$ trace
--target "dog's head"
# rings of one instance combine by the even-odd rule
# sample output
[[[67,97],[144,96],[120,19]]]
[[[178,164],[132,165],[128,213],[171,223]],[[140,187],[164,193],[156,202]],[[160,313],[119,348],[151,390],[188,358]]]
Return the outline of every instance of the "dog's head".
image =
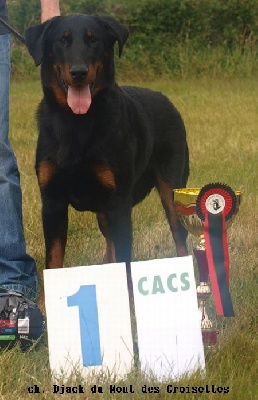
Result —
[[[52,91],[58,104],[65,107],[69,106],[73,113],[78,114],[83,114],[87,113],[91,103],[92,98],[108,83],[113,83],[114,76],[113,55],[114,44],[118,41],[119,51],[119,56],[121,56],[123,46],[127,39],[129,34],[128,29],[113,18],[108,16],[93,16],[77,14],[72,16],[61,16],[55,17],[44,23],[30,27],[26,32],[26,45],[37,66],[42,64],[43,84]]]

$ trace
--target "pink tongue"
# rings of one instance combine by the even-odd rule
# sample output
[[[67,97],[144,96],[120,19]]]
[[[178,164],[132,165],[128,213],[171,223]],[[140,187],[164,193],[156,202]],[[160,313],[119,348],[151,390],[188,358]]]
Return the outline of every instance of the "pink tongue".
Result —
[[[67,102],[69,106],[75,114],[85,114],[89,110],[91,103],[91,95],[89,86],[81,87],[77,87],[79,88],[69,86],[68,89],[68,93]]]

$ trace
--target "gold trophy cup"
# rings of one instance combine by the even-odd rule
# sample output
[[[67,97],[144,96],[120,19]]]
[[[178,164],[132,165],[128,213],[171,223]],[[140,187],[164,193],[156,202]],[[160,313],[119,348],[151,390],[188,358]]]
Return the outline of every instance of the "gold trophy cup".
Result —
[[[197,263],[199,278],[199,284],[197,288],[197,293],[200,316],[203,341],[206,348],[214,346],[217,341],[217,332],[208,316],[206,308],[206,302],[212,293],[208,283],[209,279],[209,272],[205,246],[204,231],[204,223],[198,216],[196,212],[196,202],[201,189],[197,188],[183,188],[174,190],[174,199],[176,212],[182,225],[188,230],[188,232],[199,238],[199,243],[193,250]],[[238,211],[240,204],[241,193],[238,191],[234,191],[236,198],[236,206],[234,214],[226,221],[227,229],[231,225],[235,216]]]

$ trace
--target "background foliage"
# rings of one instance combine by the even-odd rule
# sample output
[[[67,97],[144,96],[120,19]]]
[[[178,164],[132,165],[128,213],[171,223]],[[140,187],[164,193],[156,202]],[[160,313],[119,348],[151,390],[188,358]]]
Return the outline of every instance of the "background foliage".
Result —
[[[129,28],[131,35],[126,46],[121,62],[121,70],[123,74],[127,71],[136,78],[139,74],[143,76],[155,76],[164,74],[180,76],[199,75],[208,74],[213,76],[222,74],[231,75],[236,73],[245,76],[257,71],[258,0],[255,0],[196,0],[78,0],[60,0],[62,14],[81,13],[107,13],[117,18]],[[40,0],[8,0],[10,23],[23,35],[27,27],[40,21]],[[12,50],[13,75],[30,75],[36,72],[33,64],[27,55],[27,50],[15,41]]]

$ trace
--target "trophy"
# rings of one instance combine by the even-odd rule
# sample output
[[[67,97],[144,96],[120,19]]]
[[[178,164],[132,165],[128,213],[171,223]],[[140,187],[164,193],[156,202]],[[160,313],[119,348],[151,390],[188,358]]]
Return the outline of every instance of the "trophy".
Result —
[[[174,200],[176,212],[182,225],[192,234],[199,238],[198,245],[193,250],[197,263],[199,278],[199,284],[197,288],[198,305],[200,314],[203,342],[206,348],[211,348],[217,343],[217,331],[207,313],[206,304],[212,292],[215,300],[216,309],[218,314],[226,316],[234,316],[233,307],[229,291],[229,268],[227,238],[227,229],[231,225],[240,205],[241,193],[238,191],[234,191],[227,185],[219,183],[205,185],[201,188],[183,188],[174,190]],[[209,280],[211,281],[212,291],[210,290]]]

